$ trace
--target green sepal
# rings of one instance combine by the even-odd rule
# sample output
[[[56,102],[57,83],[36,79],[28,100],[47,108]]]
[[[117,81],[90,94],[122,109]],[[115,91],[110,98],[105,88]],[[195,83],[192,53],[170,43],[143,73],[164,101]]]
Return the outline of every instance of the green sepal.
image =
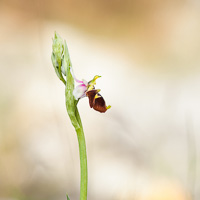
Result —
[[[67,195],[66,194],[67,200],[70,200],[69,196]]]

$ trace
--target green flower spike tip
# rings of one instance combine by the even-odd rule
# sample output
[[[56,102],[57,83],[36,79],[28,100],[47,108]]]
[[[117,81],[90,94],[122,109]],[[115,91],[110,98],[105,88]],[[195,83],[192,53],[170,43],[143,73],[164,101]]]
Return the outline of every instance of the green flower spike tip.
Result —
[[[52,63],[54,67],[56,73],[59,79],[65,84],[66,84],[66,82],[63,77],[61,70],[63,54],[64,50],[64,43],[61,37],[55,32],[55,34],[53,40],[52,49],[52,53],[51,57]]]

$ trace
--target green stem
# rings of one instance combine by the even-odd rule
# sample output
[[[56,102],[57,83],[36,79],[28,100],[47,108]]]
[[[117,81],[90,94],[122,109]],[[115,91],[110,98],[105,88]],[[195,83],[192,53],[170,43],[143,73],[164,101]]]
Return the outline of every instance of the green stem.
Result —
[[[80,164],[81,177],[80,188],[80,200],[87,200],[87,162],[86,147],[84,134],[82,130],[81,129],[77,129],[79,130],[76,130],[77,134],[77,136],[79,144],[79,148]]]
[[[79,146],[80,165],[81,178],[80,185],[80,200],[87,200],[87,178],[88,180],[87,173],[87,162],[86,145],[85,138],[83,129],[79,113],[77,107],[75,111],[75,112],[77,120],[80,126],[81,127],[76,129],[76,130]]]

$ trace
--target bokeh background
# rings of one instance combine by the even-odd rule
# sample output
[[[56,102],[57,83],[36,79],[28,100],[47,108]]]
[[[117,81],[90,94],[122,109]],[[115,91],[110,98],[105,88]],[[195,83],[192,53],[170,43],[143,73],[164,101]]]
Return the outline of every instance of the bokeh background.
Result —
[[[89,108],[87,97],[79,102],[79,107],[84,127],[87,145],[89,176],[88,199],[101,200],[200,200],[200,194],[200,54],[200,2],[196,0],[170,0],[166,1],[156,0],[92,0],[78,1],[68,0],[0,0],[0,200],[61,200],[66,199],[65,194],[68,193],[72,199],[79,199],[79,160],[78,145],[76,135],[67,115],[65,107],[64,86],[58,79],[51,63],[51,48],[54,31],[58,32],[67,42],[75,74],[80,79],[90,80],[97,74],[102,76],[97,82],[97,86],[108,104],[112,105],[111,109],[104,114],[99,113]]]

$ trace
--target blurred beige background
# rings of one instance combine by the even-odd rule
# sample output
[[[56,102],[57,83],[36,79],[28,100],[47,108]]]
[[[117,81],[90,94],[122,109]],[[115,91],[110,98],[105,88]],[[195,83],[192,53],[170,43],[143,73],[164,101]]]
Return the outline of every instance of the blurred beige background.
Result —
[[[50,60],[51,52],[52,38],[56,30],[67,42],[76,77],[80,79],[90,80],[97,74],[103,77],[97,81],[97,88],[101,88],[101,93],[105,99],[112,107],[107,113],[102,114],[90,109],[86,98],[79,102],[79,108],[83,123],[86,137],[88,157],[89,178],[88,199],[99,200],[200,200],[200,135],[200,33],[200,2],[196,0],[171,0],[167,1],[151,0],[116,0],[104,1],[42,0],[0,0],[0,180],[0,200],[59,200],[66,199],[65,194],[69,194],[72,200],[79,199],[79,161],[78,146],[75,132],[66,113],[63,84],[57,78]]]

